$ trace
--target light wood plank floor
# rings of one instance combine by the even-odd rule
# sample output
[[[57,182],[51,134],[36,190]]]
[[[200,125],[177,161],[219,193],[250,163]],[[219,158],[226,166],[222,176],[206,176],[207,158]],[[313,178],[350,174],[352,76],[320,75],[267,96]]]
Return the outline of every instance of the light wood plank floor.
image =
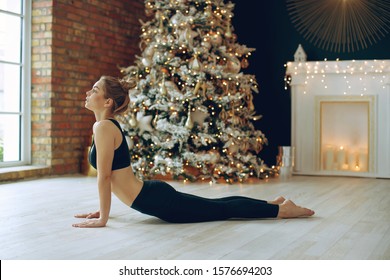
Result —
[[[17,259],[59,259],[63,260],[78,259],[170,259],[300,259],[390,259],[390,180],[382,179],[330,177],[295,176],[288,180],[272,179],[251,184],[235,185],[184,184],[179,182],[172,182],[173,186],[181,191],[208,197],[218,197],[230,195],[242,195],[269,200],[280,194],[316,211],[316,215],[310,218],[282,220],[238,220],[192,224],[169,224],[152,217],[141,214],[127,207],[114,197],[111,214],[111,218],[107,227],[98,229],[82,229],[70,227],[75,221],[73,214],[98,209],[96,178],[77,176],[72,177],[51,178],[4,184],[0,184],[0,258],[4,260]]]

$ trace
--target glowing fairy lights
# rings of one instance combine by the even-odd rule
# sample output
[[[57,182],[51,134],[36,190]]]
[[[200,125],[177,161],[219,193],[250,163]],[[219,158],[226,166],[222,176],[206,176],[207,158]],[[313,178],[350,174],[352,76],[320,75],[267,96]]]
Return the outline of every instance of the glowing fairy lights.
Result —
[[[343,93],[345,96],[349,92],[360,92],[361,97],[367,93],[367,85],[373,83],[379,84],[382,89],[385,89],[390,83],[390,60],[360,60],[342,61],[338,60],[334,61],[328,61],[326,58],[324,61],[300,62],[289,62],[285,65],[286,69],[285,84],[285,90],[290,85],[298,82],[308,87],[314,79],[319,80],[325,90],[329,89],[329,75],[340,75],[343,81],[338,84],[344,84]],[[303,94],[307,94],[305,90]]]

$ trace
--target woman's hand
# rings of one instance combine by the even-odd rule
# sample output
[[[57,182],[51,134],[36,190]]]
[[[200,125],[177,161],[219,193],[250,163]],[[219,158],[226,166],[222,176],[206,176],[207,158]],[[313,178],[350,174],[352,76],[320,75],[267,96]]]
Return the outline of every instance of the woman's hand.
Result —
[[[99,219],[100,217],[100,211],[96,211],[98,212],[83,214],[78,214],[74,215],[74,217],[79,218],[84,218],[91,219],[95,218]]]
[[[101,219],[91,219],[93,220],[88,220],[81,223],[74,224],[72,225],[73,227],[84,228],[104,227],[105,227],[107,222],[108,221],[104,221]]]

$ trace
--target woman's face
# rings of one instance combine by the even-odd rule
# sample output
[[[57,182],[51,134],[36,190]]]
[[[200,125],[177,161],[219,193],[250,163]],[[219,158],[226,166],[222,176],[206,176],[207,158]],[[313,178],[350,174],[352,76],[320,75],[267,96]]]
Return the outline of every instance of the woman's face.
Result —
[[[104,106],[107,100],[104,96],[103,83],[105,83],[101,80],[99,80],[93,85],[92,89],[86,92],[86,96],[85,107],[86,108],[92,111],[104,109]]]

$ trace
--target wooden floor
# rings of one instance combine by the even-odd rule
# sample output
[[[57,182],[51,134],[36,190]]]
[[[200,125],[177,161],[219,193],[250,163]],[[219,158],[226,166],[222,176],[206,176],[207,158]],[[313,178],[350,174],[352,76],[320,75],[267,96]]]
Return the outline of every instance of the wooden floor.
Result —
[[[186,259],[238,259],[242,260],[251,259],[337,259],[390,259],[390,179],[295,176],[288,180],[272,179],[254,184],[234,185],[185,184],[173,181],[173,186],[181,191],[209,197],[219,197],[229,195],[244,195],[256,198],[271,199],[279,195],[283,195],[299,204],[312,208],[317,212],[312,218],[281,220],[238,220],[192,224],[169,224],[152,217],[141,214],[121,204],[119,200],[113,198],[111,217],[107,227],[96,229],[83,229],[70,227],[75,221],[73,214],[97,209],[98,205],[96,178],[78,176],[74,177],[51,178],[4,184],[0,184],[0,256],[1,260],[24,259],[37,259],[41,260],[54,259],[68,260],[75,259],[105,259],[109,260],[124,259]]]

